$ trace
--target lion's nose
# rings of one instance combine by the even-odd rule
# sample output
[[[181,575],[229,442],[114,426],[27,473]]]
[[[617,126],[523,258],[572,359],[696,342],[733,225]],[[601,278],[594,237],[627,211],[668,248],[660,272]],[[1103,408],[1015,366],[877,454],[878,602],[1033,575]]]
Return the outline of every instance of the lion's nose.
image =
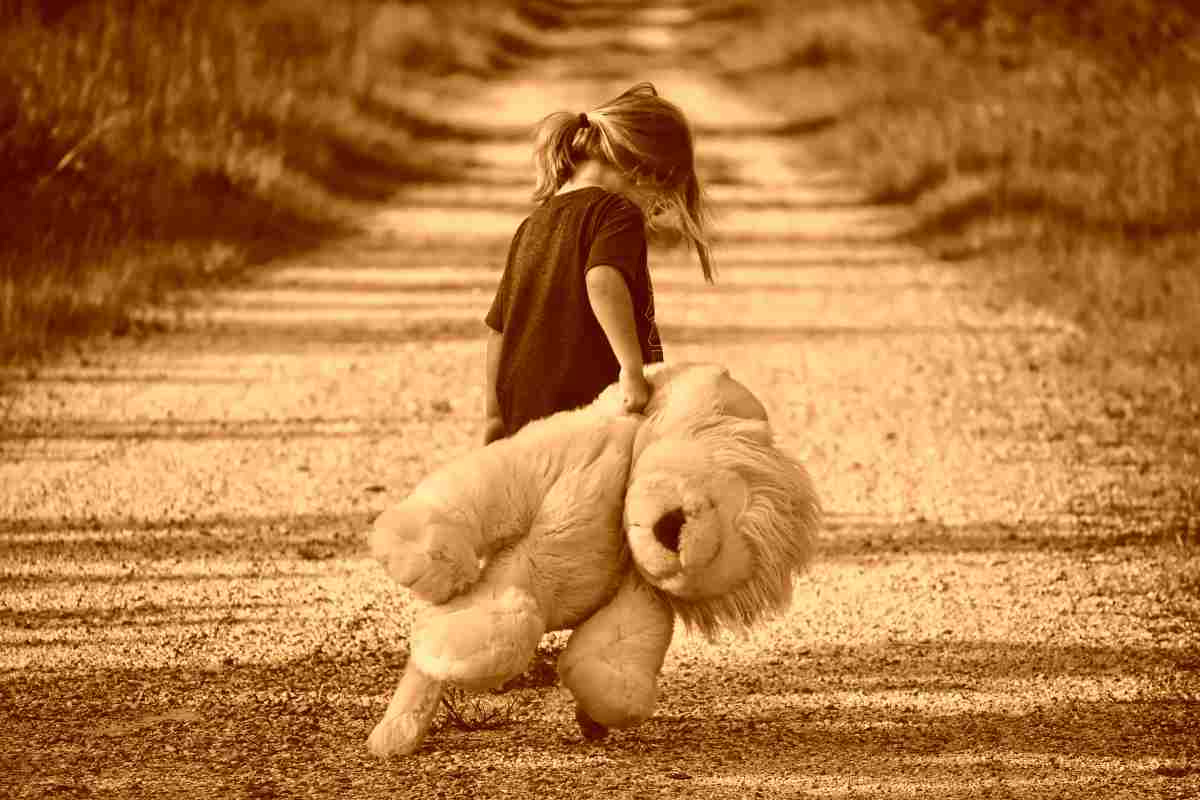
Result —
[[[677,508],[666,513],[656,521],[653,527],[655,538],[667,549],[673,552],[678,552],[680,544],[680,534],[686,519],[682,508]]]

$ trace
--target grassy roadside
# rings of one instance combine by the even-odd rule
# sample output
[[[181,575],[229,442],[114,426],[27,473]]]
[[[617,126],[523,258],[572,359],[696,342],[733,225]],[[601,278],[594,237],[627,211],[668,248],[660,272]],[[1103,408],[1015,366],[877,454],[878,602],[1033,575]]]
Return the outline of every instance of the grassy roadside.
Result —
[[[795,90],[799,79],[818,77],[841,89],[844,99],[838,122],[814,136],[815,151],[856,171],[879,201],[914,201],[923,221],[913,237],[945,259],[972,258],[985,266],[1004,295],[1048,306],[1081,323],[1104,348],[1184,373],[1189,383],[1198,380],[1193,364],[1200,361],[1200,329],[1193,320],[1200,303],[1200,46],[1200,14],[1186,1],[1086,0],[1049,4],[1023,0],[847,0],[806,4],[803,12],[784,0],[766,0],[742,40],[719,55],[730,79],[782,106],[800,107],[809,100]]]
[[[35,359],[82,335],[136,331],[132,310],[179,287],[218,279],[246,266],[346,231],[356,214],[407,179],[437,177],[446,169],[422,145],[420,134],[398,126],[374,104],[362,102],[380,82],[402,78],[425,83],[464,68],[478,73],[496,67],[490,32],[473,20],[507,6],[500,0],[391,4],[370,0],[325,4],[310,0],[5,0],[0,3],[0,343],[0,363]]]

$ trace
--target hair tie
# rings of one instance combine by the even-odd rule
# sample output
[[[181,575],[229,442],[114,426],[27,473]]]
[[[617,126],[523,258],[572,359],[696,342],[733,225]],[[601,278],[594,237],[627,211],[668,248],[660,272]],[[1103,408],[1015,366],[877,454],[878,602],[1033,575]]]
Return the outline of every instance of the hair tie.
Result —
[[[590,122],[588,118],[586,113],[581,112],[578,117],[579,124],[581,129],[585,129],[590,126]]]

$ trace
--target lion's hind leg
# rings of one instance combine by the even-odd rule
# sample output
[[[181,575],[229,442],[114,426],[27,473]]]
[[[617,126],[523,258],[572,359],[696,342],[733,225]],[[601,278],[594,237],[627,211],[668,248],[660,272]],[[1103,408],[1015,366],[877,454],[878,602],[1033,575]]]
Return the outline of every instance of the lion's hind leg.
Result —
[[[629,575],[610,602],[574,630],[559,660],[559,674],[563,683],[573,694],[577,703],[576,717],[584,738],[600,739],[608,728],[625,728],[638,724],[650,716],[657,701],[657,677],[673,635],[674,618],[671,608],[635,575]]]

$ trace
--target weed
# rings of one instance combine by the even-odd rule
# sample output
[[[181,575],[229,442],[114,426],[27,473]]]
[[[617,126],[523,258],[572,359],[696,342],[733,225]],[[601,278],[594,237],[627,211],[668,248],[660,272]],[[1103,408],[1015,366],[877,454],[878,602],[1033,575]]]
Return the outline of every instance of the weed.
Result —
[[[565,647],[565,639],[560,635],[550,635],[539,647],[526,670],[499,688],[487,693],[472,693],[452,686],[447,688],[443,696],[442,706],[444,713],[441,724],[467,730],[485,730],[504,727],[513,724],[526,715],[536,700],[533,690],[555,686],[558,681],[556,665],[558,656]]]
[[[535,701],[528,693],[514,692],[501,695],[494,693],[474,694],[455,687],[448,687],[442,698],[442,707],[445,713],[443,724],[465,730],[487,730],[505,727],[517,722]]]

